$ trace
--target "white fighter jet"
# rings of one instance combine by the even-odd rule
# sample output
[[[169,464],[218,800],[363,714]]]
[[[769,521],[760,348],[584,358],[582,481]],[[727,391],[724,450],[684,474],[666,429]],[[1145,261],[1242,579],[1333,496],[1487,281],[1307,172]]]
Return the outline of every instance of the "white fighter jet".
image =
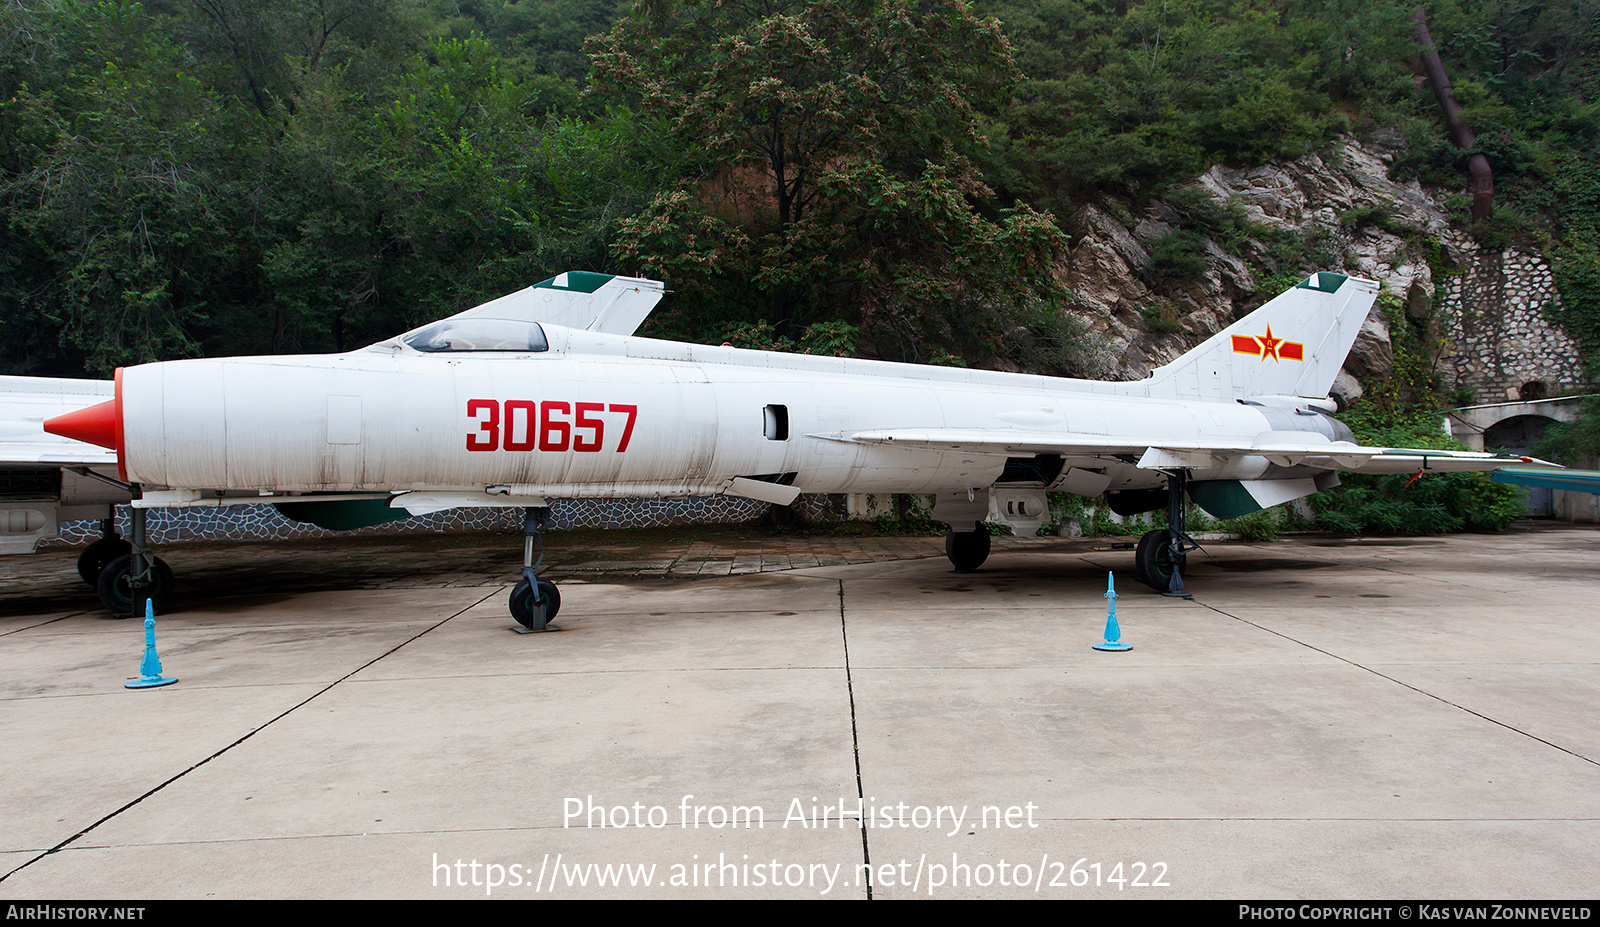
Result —
[[[657,281],[571,271],[393,339],[345,354],[182,360],[120,369],[110,398],[43,421],[43,430],[88,453],[73,472],[107,475],[132,495],[137,536],[144,508],[272,502],[292,517],[343,529],[466,505],[526,509],[524,575],[511,594],[511,614],[528,627],[543,628],[560,605],[555,586],[537,576],[531,551],[551,498],[733,495],[786,505],[802,493],[915,493],[935,496],[933,516],[949,525],[946,552],[956,571],[977,570],[989,553],[990,514],[1030,535],[1048,518],[1047,491],[1107,496],[1118,513],[1167,509],[1171,527],[1150,532],[1136,545],[1135,572],[1154,588],[1179,593],[1189,540],[1181,529],[1187,499],[1226,519],[1336,485],[1338,471],[1389,473],[1491,469],[1522,460],[1477,453],[1364,447],[1333,417],[1329,390],[1379,290],[1375,282],[1333,273],[1316,273],[1142,381],[1108,382],[759,351],[640,338],[631,335],[665,291]],[[159,600],[171,588],[171,572],[143,548],[109,536],[82,567],[113,611],[126,611],[141,594]]]

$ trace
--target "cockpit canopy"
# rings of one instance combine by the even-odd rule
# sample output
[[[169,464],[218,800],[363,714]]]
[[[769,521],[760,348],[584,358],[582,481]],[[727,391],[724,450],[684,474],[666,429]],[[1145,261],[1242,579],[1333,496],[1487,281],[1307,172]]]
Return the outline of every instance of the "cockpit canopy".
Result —
[[[416,350],[428,353],[453,352],[495,352],[528,353],[545,352],[550,349],[542,327],[538,323],[518,320],[477,317],[445,319],[400,337],[404,343]]]

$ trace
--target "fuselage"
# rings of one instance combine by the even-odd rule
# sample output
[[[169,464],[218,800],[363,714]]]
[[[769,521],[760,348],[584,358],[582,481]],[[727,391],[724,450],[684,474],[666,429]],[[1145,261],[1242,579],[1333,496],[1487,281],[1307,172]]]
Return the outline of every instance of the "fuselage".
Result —
[[[1000,478],[1007,456],[857,443],[849,434],[882,429],[1003,429],[1025,442],[1029,433],[1080,434],[1143,447],[1156,434],[1168,442],[1234,436],[1245,445],[1260,432],[1285,429],[1286,412],[1233,402],[1167,399],[1138,395],[1139,385],[763,352],[546,328],[548,351],[418,351],[397,340],[342,355],[209,359],[150,364],[121,371],[118,397],[125,479],[148,486],[282,492],[448,490],[511,486],[516,493],[559,497],[680,496],[721,492],[735,476],[778,476],[804,492],[938,492],[987,487]],[[1113,455],[1068,462],[1109,475],[1111,490],[1156,486],[1161,476]],[[1273,469],[1263,457],[1241,457],[1196,478],[1254,479]],[[1289,428],[1328,430],[1322,416],[1289,421]]]

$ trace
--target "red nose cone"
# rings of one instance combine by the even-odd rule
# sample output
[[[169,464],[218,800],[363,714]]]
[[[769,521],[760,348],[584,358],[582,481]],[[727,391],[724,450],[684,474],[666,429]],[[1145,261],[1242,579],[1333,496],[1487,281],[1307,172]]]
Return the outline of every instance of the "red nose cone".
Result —
[[[116,402],[112,400],[86,408],[49,419],[42,424],[46,432],[118,451]]]

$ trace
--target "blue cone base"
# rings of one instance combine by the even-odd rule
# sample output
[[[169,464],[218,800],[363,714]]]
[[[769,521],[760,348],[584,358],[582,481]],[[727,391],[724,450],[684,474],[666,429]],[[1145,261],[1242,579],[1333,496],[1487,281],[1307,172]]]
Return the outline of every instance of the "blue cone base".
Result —
[[[1105,641],[1100,643],[1092,645],[1092,649],[1103,651],[1118,652],[1132,650],[1132,645],[1116,641]]]
[[[161,664],[154,641],[154,623],[153,600],[146,599],[144,627],[145,633],[145,647],[140,668],[141,678],[125,683],[125,688],[136,689],[160,687],[172,684],[179,680],[174,677],[163,677]]]

